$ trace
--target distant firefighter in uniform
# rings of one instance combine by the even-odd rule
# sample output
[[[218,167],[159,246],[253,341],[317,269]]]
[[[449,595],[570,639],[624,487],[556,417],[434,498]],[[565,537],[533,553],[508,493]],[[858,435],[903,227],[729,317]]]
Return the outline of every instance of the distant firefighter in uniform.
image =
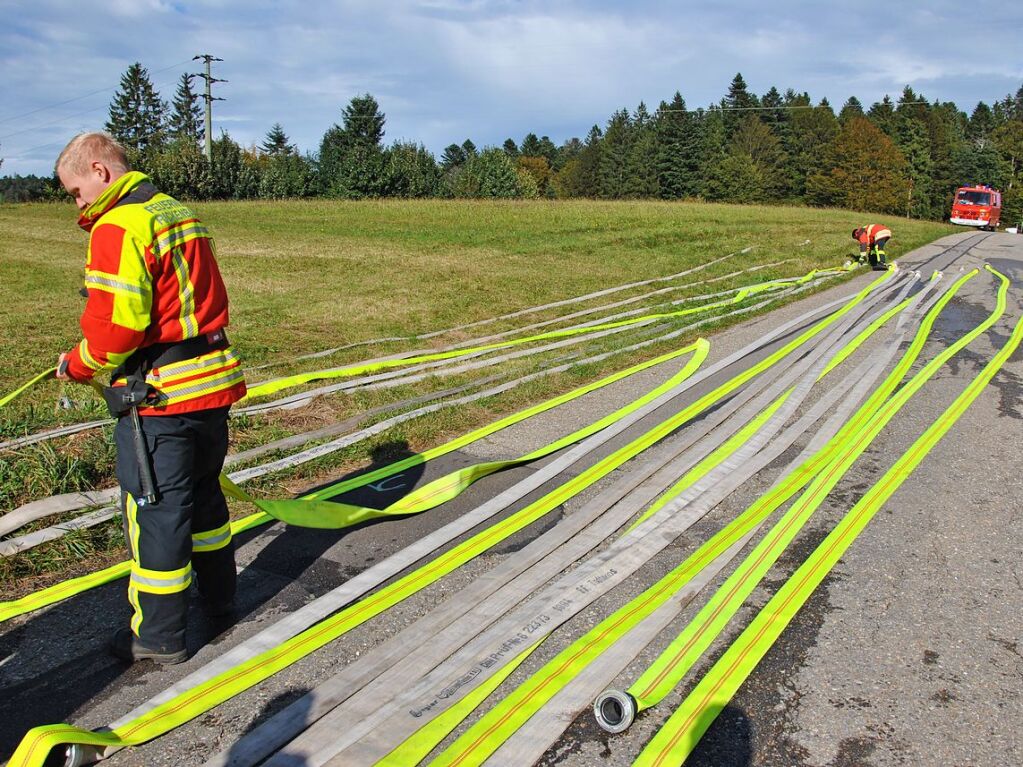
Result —
[[[892,236],[892,232],[885,226],[880,224],[871,224],[852,230],[852,238],[859,242],[860,252],[860,261],[863,261],[865,255],[873,270],[881,271],[889,269],[885,250],[887,243]]]

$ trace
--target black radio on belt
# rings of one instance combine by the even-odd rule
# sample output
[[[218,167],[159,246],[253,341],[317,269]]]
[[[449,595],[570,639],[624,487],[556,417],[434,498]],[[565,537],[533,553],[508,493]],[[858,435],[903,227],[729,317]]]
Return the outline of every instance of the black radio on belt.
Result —
[[[213,351],[227,348],[229,342],[223,328],[203,335],[178,342],[153,344],[137,350],[112,374],[112,381],[122,377],[126,379],[125,386],[103,386],[103,396],[111,415],[119,417],[127,413],[134,407],[144,406],[154,392],[146,382],[146,375],[155,368],[191,359]]]

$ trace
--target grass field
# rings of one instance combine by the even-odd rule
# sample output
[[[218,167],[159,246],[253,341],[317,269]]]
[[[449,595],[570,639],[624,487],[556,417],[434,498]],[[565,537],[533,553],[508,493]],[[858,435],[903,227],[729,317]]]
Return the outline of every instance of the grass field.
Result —
[[[717,289],[839,265],[856,250],[848,232],[869,219],[861,214],[834,210],[646,202],[297,201],[272,203],[204,203],[194,206],[217,238],[220,265],[231,293],[231,338],[251,366],[380,336],[408,336],[478,320],[628,282],[670,274],[752,245],[753,250],[699,273],[702,279],[791,258],[786,264],[719,284]],[[76,212],[70,204],[0,206],[0,395],[48,367],[76,342],[86,235],[75,226]],[[363,462],[372,448],[399,438],[416,451],[525,405],[666,349],[655,345],[639,353],[558,376],[456,412],[443,411],[405,425],[397,434],[385,435],[261,485],[264,492],[284,493]],[[0,455],[0,512],[44,495],[111,484],[112,454],[107,433],[99,431]],[[234,445],[249,446],[433,388],[444,388],[468,379],[450,378],[443,382],[323,400],[289,416],[237,420]],[[73,411],[56,409],[60,386],[48,381],[0,412],[0,439],[53,425],[103,416],[97,400],[79,390],[68,392],[84,405]],[[116,547],[116,528],[111,526],[0,564],[0,579],[66,568],[97,548]],[[940,223],[883,219],[894,229],[890,259],[954,230]],[[274,370],[314,369],[423,344],[365,346],[328,359]],[[554,311],[486,327],[491,332],[558,315]],[[434,339],[436,346],[459,338],[455,335]],[[250,378],[269,377],[269,371],[259,371]],[[528,364],[544,366],[544,357]]]

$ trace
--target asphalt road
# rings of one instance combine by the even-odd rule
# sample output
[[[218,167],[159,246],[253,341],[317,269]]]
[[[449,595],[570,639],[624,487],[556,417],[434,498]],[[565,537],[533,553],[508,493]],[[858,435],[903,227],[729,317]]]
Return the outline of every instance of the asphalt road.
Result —
[[[1017,353],[853,544],[704,736],[688,765],[1023,765],[1019,722],[1023,720],[1023,526],[1023,481],[1018,454],[1023,441],[1023,355]],[[479,481],[455,501],[418,516],[337,533],[272,526],[239,537],[240,612],[234,621],[218,625],[192,611],[189,641],[196,655],[183,666],[160,668],[146,662],[127,669],[104,654],[105,638],[128,617],[122,581],[0,626],[0,754],[8,755],[29,726],[63,721],[94,728],[108,723],[249,636],[528,476],[552,458]],[[610,736],[598,728],[588,710],[582,711],[539,762],[546,765],[628,765],[713,661],[839,519],[954,398],[1006,340],[1023,311],[1023,237],[963,233],[915,251],[899,261],[903,269],[942,269],[949,279],[987,262],[1011,278],[1007,315],[954,359],[903,409],[844,478],[701,663],[664,702],[643,713],[626,733]],[[113,755],[111,765],[199,765],[287,704],[516,553],[627,473],[628,464],[486,554],[261,684],[151,743]],[[669,362],[525,422],[349,499],[377,506],[457,466],[520,455],[604,415],[659,384],[679,367]],[[778,461],[753,478],[623,583],[558,630],[508,681],[518,683],[577,635],[660,576],[771,485],[784,462]],[[709,366],[789,320],[866,285],[875,276],[867,272],[845,284],[711,337]],[[966,285],[939,318],[922,358],[928,359],[982,320],[993,309],[996,281],[984,272]],[[615,685],[626,688],[696,612],[723,574],[624,670]],[[519,508],[625,442],[632,430],[512,507]],[[764,350],[692,390],[680,404],[688,403],[769,350]],[[660,411],[635,428],[639,432],[666,414]]]

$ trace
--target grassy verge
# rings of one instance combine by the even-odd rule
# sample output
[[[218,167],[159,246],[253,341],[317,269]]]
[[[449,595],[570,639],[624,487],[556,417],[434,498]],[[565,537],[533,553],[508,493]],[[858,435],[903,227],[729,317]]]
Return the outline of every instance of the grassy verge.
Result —
[[[285,363],[296,355],[386,336],[408,336],[471,322],[620,284],[674,273],[749,246],[755,249],[698,273],[700,280],[786,259],[785,264],[671,296],[693,295],[841,264],[856,248],[848,232],[867,218],[848,211],[647,202],[537,202],[387,201],[350,203],[303,201],[282,203],[205,203],[195,207],[217,237],[220,263],[232,297],[232,339],[251,365],[278,361],[286,364],[253,373],[251,379],[351,362],[401,349],[422,348],[423,342],[393,342],[361,347],[299,365]],[[71,204],[0,206],[0,261],[3,297],[0,307],[0,394],[6,393],[52,362],[76,341],[85,235],[76,228]],[[403,443],[417,452],[515,410],[686,342],[683,338],[550,377],[458,410],[444,410],[402,425],[371,440],[255,485],[259,492],[283,495],[364,464],[370,454]],[[0,512],[48,494],[112,485],[112,450],[106,429],[0,455]],[[234,425],[234,449],[243,449],[422,393],[466,383],[492,370],[397,388],[324,398],[306,408],[283,415],[238,419]],[[0,413],[0,440],[54,425],[100,418],[104,411],[88,389],[68,387],[77,409],[58,409],[59,385],[46,382]],[[82,559],[118,546],[117,525],[110,525],[0,563],[0,580],[6,589],[23,576],[66,572]],[[888,250],[892,259],[954,230],[934,222],[888,221],[896,234]],[[433,346],[516,327],[580,308],[575,305],[434,338]],[[508,378],[550,366],[563,350],[507,364],[499,369]],[[636,336],[626,333],[578,347],[586,355],[625,345]],[[644,287],[587,303],[586,307],[650,290]]]

